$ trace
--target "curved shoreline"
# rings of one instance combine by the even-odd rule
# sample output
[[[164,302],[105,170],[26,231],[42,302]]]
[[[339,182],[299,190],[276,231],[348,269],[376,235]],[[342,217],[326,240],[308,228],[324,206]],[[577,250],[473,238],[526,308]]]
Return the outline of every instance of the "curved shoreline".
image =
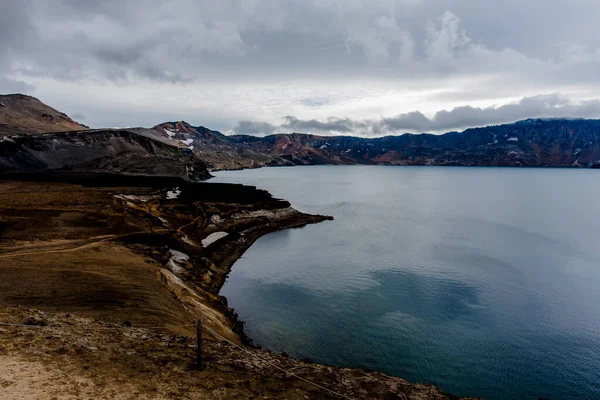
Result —
[[[180,182],[161,182],[152,187],[145,185],[127,185],[132,179],[119,177],[113,186],[94,185],[82,186],[74,183],[5,181],[0,183],[0,230],[4,237],[0,244],[0,254],[7,255],[0,264],[0,306],[18,307],[8,311],[4,319],[20,319],[19,315],[37,308],[49,318],[70,326],[64,312],[115,326],[125,324],[139,330],[149,326],[168,330],[173,338],[167,343],[181,343],[181,363],[192,359],[186,340],[195,336],[194,324],[200,314],[206,327],[240,346],[251,341],[243,331],[243,324],[219,292],[235,261],[259,238],[265,234],[331,219],[327,216],[306,214],[293,209],[287,201],[274,198],[264,190],[241,185]],[[310,363],[254,347],[248,347],[248,352],[237,351],[217,338],[206,337],[204,343],[209,355],[206,372],[194,372],[188,369],[179,378],[170,376],[165,386],[175,385],[186,393],[195,389],[189,382],[205,382],[207,376],[216,379],[218,389],[236,388],[237,393],[223,399],[257,396],[290,399],[303,398],[334,398],[293,377],[256,362],[253,353],[319,384],[353,398],[457,399],[430,385],[409,383],[399,378],[375,372]],[[108,355],[117,372],[131,363],[128,357],[132,344],[125,349],[118,348]],[[161,348],[154,332],[140,333],[145,341],[133,350]],[[9,357],[22,357],[25,353],[12,345],[21,338],[16,331],[4,337],[12,348]],[[80,364],[98,356],[85,356],[78,350],[65,353],[71,363]],[[227,236],[203,246],[201,241],[214,232],[228,232]],[[162,374],[170,371],[162,361],[147,370]],[[115,341],[99,333],[90,343],[91,348],[103,347],[94,341]],[[43,359],[52,362],[58,355],[52,351]],[[96,379],[111,373],[99,365],[102,374],[89,378]],[[167,198],[167,193],[177,188],[178,198]],[[155,356],[146,362],[157,363]],[[211,386],[202,393],[211,393]],[[51,340],[42,335],[39,340]],[[78,373],[87,374],[85,368]]]

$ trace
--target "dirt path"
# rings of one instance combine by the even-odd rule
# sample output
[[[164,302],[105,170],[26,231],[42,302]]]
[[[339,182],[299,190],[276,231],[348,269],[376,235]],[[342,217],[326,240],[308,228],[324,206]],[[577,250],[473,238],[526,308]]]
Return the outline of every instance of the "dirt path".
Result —
[[[120,236],[114,235],[109,235],[109,237],[80,246],[72,248],[50,250],[31,252],[26,252],[6,254],[0,255],[0,259],[32,255],[48,254],[55,253],[62,253],[73,252],[85,249],[85,248],[89,248],[108,241],[113,240]]]
[[[73,252],[81,250],[95,246],[105,242],[122,239],[128,237],[135,235],[146,233],[163,233],[169,231],[174,231],[171,229],[158,229],[151,232],[145,231],[141,231],[120,235],[106,235],[103,239],[91,242],[80,246],[69,248],[64,249],[44,250],[32,252],[22,252],[6,254],[1,254],[0,259],[7,258],[11,258],[23,256],[34,255],[48,254],[57,253],[64,253]]]

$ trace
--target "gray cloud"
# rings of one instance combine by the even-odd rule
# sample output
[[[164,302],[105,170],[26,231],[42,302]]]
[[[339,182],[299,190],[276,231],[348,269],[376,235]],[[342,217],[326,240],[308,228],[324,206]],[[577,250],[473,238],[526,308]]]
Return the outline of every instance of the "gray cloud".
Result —
[[[583,105],[547,98],[533,98],[503,107],[452,107],[483,99],[488,105],[497,99],[530,96],[534,93],[585,93],[600,91],[600,37],[595,30],[600,3],[586,0],[504,0],[502,4],[482,2],[476,6],[463,0],[353,0],[337,1],[254,0],[177,0],[3,0],[0,4],[0,92],[22,91],[36,95],[44,84],[50,105],[63,102],[65,84],[78,83],[78,90],[110,84],[116,86],[114,97],[131,99],[131,105],[113,105],[79,97],[72,108],[98,124],[117,124],[130,119],[132,124],[155,124],[157,102],[168,97],[169,110],[182,110],[169,119],[192,115],[201,116],[204,120],[219,121],[219,130],[242,120],[233,130],[249,133],[270,133],[281,115],[293,115],[277,126],[278,130],[376,134],[406,130],[419,131],[438,131],[541,115],[584,112]],[[366,102],[361,118],[369,111],[371,119],[358,119],[353,104],[369,98],[371,86],[393,87],[397,94],[448,88],[448,97],[432,107],[450,109],[426,118],[431,109],[374,120],[383,107]],[[182,86],[194,86],[208,98],[232,105],[215,112],[206,99],[192,103],[186,95],[177,95]],[[228,87],[229,92],[219,92],[219,85],[245,84],[254,84],[242,93]],[[364,88],[353,93],[344,89],[360,83]],[[273,85],[282,88],[275,101]],[[89,97],[98,99],[98,93],[89,92]],[[254,124],[253,118],[268,122]],[[325,114],[340,116],[323,119]],[[134,88],[148,89],[143,94]]]
[[[561,1],[531,0],[525,4],[512,0],[503,3],[502,7],[490,6],[466,7],[462,0],[392,0],[370,1],[349,0],[342,5],[336,2],[300,2],[289,0],[220,1],[217,6],[212,0],[182,1],[153,0],[95,1],[49,0],[26,1],[6,0],[0,5],[1,47],[12,51],[12,72],[65,79],[74,79],[92,76],[114,80],[138,76],[165,82],[201,80],[205,76],[235,79],[232,75],[265,79],[273,76],[292,77],[305,76],[352,76],[401,78],[403,73],[411,72],[411,77],[439,77],[446,74],[509,72],[556,79],[555,69],[565,69],[559,75],[569,80],[593,79],[594,68],[586,69],[585,77],[567,74],[577,64],[598,65],[600,40],[591,27],[595,26],[594,16],[600,12],[600,3],[577,1],[566,3]],[[539,15],[570,17],[561,19],[562,29],[556,30]],[[511,23],[497,23],[500,18]]]
[[[29,20],[26,7],[31,6],[30,0],[7,0],[0,3],[0,93],[25,92],[29,92],[33,90],[33,86],[12,77],[4,75],[2,71],[9,71],[11,67],[11,60],[14,53],[27,44],[34,29]]]
[[[435,113],[433,117],[429,118],[419,111],[415,111],[396,115],[390,118],[381,118],[377,120],[354,120],[346,118],[342,119],[331,117],[325,121],[311,120],[302,120],[292,116],[285,116],[285,122],[278,127],[267,124],[269,131],[261,130],[260,126],[265,123],[254,123],[250,121],[241,121],[238,126],[242,125],[256,127],[254,131],[249,130],[245,133],[268,133],[276,131],[284,133],[301,132],[333,135],[342,133],[363,136],[379,136],[393,134],[435,132],[439,133],[479,126],[514,122],[520,120],[530,118],[554,118],[565,117],[600,118],[600,98],[578,102],[571,101],[564,97],[557,94],[551,94],[523,98],[517,102],[501,106],[495,106],[483,108],[467,106],[462,106],[449,110],[441,110]]]
[[[540,117],[600,117],[600,99],[589,100],[575,103],[557,94],[551,94],[523,98],[517,102],[497,107],[495,106],[483,108],[468,106],[462,106],[449,110],[443,110],[436,112],[432,118],[428,118],[418,111],[399,115],[391,118],[384,118],[379,122],[386,131],[415,131],[422,132],[433,131],[437,132],[476,126],[513,122],[522,119]]]
[[[0,75],[0,93],[27,93],[33,91],[34,87],[30,85],[25,82],[15,79],[5,78]]]
[[[287,131],[300,132],[306,131],[311,132],[350,132],[355,130],[355,125],[356,123],[348,118],[338,118],[332,117],[323,122],[314,119],[310,120],[301,120],[293,116],[284,116],[285,122],[279,127]]]
[[[277,127],[269,123],[263,122],[258,122],[243,120],[245,121],[239,121],[232,129],[233,132],[237,134],[247,134],[251,135],[264,134],[269,134],[274,133]]]

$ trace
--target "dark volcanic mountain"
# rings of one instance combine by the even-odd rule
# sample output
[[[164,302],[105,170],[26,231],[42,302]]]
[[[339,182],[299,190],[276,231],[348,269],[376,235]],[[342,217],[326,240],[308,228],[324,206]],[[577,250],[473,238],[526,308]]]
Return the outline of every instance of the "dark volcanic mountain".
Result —
[[[0,137],[0,172],[9,173],[28,173],[50,171],[56,173],[115,174],[164,176],[179,177],[193,181],[203,180],[210,177],[205,164],[190,151],[159,140],[135,130],[124,130],[94,130],[35,135],[20,134]]]
[[[7,95],[0,95],[0,134],[20,130],[31,133],[35,133],[58,132],[88,129],[85,125],[80,124],[70,118],[65,114],[56,110],[33,97],[20,94],[11,94]]]
[[[51,173],[55,176],[65,175],[118,174],[145,176],[183,178],[192,182],[210,178],[205,163],[188,148],[177,141],[162,138],[155,131],[141,128],[133,129],[108,129],[90,130],[86,127],[75,122],[65,115],[49,107],[32,97],[21,95],[0,96],[0,172],[3,176],[26,173]],[[44,133],[51,131],[64,131],[60,132]]]

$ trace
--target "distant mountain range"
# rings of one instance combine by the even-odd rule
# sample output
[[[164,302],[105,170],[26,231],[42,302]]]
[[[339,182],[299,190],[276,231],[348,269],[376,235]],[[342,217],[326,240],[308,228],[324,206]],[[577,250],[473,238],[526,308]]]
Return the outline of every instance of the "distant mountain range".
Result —
[[[208,178],[207,169],[235,169],[274,166],[347,164],[474,166],[587,167],[600,167],[600,120],[574,119],[530,119],[510,124],[468,129],[461,132],[450,132],[442,135],[424,134],[408,134],[369,139],[349,136],[323,136],[299,133],[270,135],[265,137],[246,135],[228,136],[201,126],[194,127],[182,121],[163,123],[152,128],[114,129],[97,129],[91,130],[30,96],[18,95],[0,96],[0,170],[23,171],[64,170],[172,175],[194,180]]]
[[[510,124],[469,129],[462,132],[450,132],[442,135],[424,134],[408,134],[369,139],[349,136],[322,136],[298,133],[288,134],[277,134],[264,137],[245,135],[227,136],[203,127],[194,127],[184,122],[172,122],[161,124],[153,128],[157,135],[187,143],[199,157],[214,169],[250,168],[264,166],[276,166],[338,164],[429,165],[452,166],[519,166],[542,167],[591,167],[600,163],[600,120],[566,119],[530,119]]]

